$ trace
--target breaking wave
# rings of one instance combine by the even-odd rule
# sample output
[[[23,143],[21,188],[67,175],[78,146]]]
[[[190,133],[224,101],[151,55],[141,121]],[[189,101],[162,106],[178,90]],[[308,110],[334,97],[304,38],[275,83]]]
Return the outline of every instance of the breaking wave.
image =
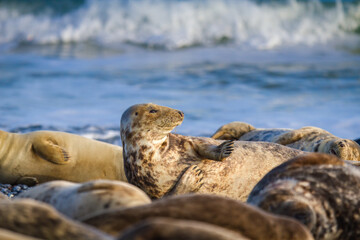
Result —
[[[298,45],[313,46],[319,44],[338,43],[347,45],[359,41],[360,25],[360,3],[356,1],[337,1],[332,3],[316,1],[274,1],[266,2],[245,0],[239,1],[234,0],[180,1],[152,0],[124,1],[119,0],[105,1],[98,0],[80,1],[59,1],[63,4],[50,5],[51,1],[42,1],[38,0],[41,4],[29,6],[23,4],[19,1],[11,1],[12,5],[6,4],[0,1],[0,45],[12,48],[22,44],[31,44],[40,45],[91,42],[104,46],[123,44],[132,44],[149,48],[157,48],[170,50],[199,45],[203,46],[223,44],[231,44],[259,49],[269,49],[281,47]]]

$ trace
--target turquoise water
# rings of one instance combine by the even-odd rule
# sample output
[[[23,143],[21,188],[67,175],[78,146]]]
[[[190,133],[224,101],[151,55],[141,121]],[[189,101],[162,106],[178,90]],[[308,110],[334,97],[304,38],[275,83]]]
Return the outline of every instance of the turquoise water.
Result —
[[[232,121],[245,121],[257,127],[297,128],[310,125],[323,128],[341,137],[354,139],[360,136],[360,1],[229,1],[222,0],[206,1],[64,1],[60,4],[55,1],[33,1],[31,5],[23,1],[0,1],[0,129],[23,132],[31,130],[52,129],[69,131],[91,137],[116,141],[121,114],[129,106],[136,103],[151,102],[180,109],[185,113],[184,123],[175,130],[183,134],[208,136],[223,124]]]

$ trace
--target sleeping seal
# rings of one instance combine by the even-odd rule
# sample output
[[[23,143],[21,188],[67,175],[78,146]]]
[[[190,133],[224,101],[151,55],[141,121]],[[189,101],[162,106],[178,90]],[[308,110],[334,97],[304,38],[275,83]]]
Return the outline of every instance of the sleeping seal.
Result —
[[[314,127],[304,127],[296,130],[288,129],[255,129],[252,125],[241,122],[231,122],[233,123],[226,124],[219,128],[212,137],[214,139],[250,141],[260,141],[273,142],[293,148],[309,152],[317,152],[333,154],[344,160],[360,161],[360,146],[354,140],[339,138],[320,128]]]
[[[83,182],[98,179],[105,179],[126,181],[123,168],[122,151],[121,147],[72,134],[63,132],[43,131],[38,131],[25,134],[18,134],[0,131],[0,182],[3,183],[33,185],[53,180],[64,180],[78,182]]]
[[[41,184],[19,194],[16,198],[31,198],[51,205],[61,213],[73,219],[78,220],[87,216],[85,215],[99,213],[105,210],[130,207],[150,203],[150,199],[143,191],[132,185],[124,182],[107,180],[97,180],[84,183],[74,183],[60,180],[58,181],[53,181]]]

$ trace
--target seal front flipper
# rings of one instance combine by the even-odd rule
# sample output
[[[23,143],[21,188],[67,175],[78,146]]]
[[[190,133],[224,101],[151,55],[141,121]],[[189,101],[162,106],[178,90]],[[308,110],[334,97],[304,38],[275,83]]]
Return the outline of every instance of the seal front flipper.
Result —
[[[29,186],[34,186],[38,184],[39,182],[37,178],[33,177],[20,177],[16,182],[16,184],[23,184]]]
[[[256,128],[251,125],[243,122],[233,122],[226,124],[219,128],[211,137],[211,138],[219,140],[237,140],[243,135],[255,129]]]
[[[189,193],[196,192],[203,186],[203,181],[204,177],[203,170],[202,170],[197,166],[199,165],[192,165],[182,174],[178,181],[172,189],[167,195],[176,195]]]
[[[218,148],[220,154],[219,155],[219,159],[220,161],[224,159],[225,158],[229,157],[232,152],[233,152],[234,148],[234,140],[228,140],[230,141],[226,141],[219,145]]]
[[[222,161],[225,158],[229,157],[230,155],[234,149],[234,140],[228,140],[217,146],[216,145],[208,144],[202,143],[204,142],[195,143],[195,147],[197,152],[200,156],[201,158],[206,159],[218,161]]]
[[[49,161],[56,164],[65,164],[69,163],[71,158],[69,153],[63,147],[59,146],[57,142],[53,139],[49,138],[43,139],[45,138],[37,138],[33,143],[32,148],[33,152],[45,160]]]

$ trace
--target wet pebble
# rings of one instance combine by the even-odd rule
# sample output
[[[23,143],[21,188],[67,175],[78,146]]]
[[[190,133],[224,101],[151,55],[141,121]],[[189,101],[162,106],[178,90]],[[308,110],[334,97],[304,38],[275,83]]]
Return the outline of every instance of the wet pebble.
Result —
[[[4,194],[10,198],[12,198],[20,193],[29,189],[30,188],[26,185],[22,184],[13,185],[9,184],[0,184],[0,192]]]

